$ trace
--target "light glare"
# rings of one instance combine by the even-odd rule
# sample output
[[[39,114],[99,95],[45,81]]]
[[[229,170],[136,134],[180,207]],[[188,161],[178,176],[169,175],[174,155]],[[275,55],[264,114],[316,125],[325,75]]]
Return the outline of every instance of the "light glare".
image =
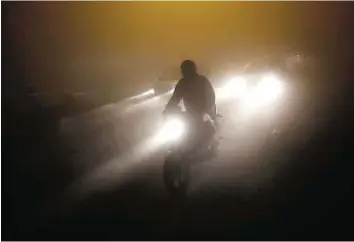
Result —
[[[282,82],[275,76],[271,75],[266,75],[268,76],[263,77],[261,81],[258,85],[249,96],[247,99],[247,103],[252,106],[260,106],[272,104],[281,94],[283,90]]]
[[[227,84],[222,87],[218,89],[217,88],[217,93],[218,97],[223,98],[240,98],[244,96],[247,92],[247,81],[245,78],[241,77],[234,77],[227,82]]]
[[[171,118],[167,120],[166,121],[158,134],[157,137],[158,140],[164,142],[169,142],[177,140],[184,134],[186,127],[185,128],[185,124],[182,119],[176,118]]]

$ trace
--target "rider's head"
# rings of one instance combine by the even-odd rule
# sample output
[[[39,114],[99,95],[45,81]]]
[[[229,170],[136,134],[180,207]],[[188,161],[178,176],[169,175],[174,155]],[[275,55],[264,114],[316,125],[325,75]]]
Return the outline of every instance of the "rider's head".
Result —
[[[181,72],[184,78],[185,77],[191,77],[196,75],[197,73],[197,68],[195,62],[194,62],[190,60],[186,60],[182,62],[181,67]]]

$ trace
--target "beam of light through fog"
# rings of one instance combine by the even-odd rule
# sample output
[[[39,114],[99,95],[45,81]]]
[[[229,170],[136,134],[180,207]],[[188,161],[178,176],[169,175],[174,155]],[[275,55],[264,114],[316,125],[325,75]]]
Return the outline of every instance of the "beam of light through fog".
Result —
[[[155,90],[151,88],[152,89],[150,89],[139,94],[131,97],[127,99],[130,100],[135,100],[145,98],[149,96],[151,96],[155,94]]]
[[[161,139],[158,139],[156,135],[154,135],[145,141],[137,145],[131,150],[119,157],[114,158],[103,165],[91,171],[79,180],[79,182],[74,187],[80,186],[83,191],[86,189],[94,189],[115,184],[114,177],[119,172],[123,172],[134,167],[137,161],[141,161],[159,148],[161,148]],[[114,104],[110,104],[100,108],[100,109],[96,111],[114,113],[118,112],[121,116],[123,113],[127,114],[131,114],[143,108],[146,109],[154,109],[159,108],[162,110],[173,90],[167,92],[158,96],[152,97],[149,98],[136,104],[126,103],[119,105],[121,103]],[[243,128],[242,122],[250,122],[250,117],[247,119],[242,119],[240,116],[238,122]],[[256,135],[253,133],[254,138],[256,139]],[[149,93],[148,89],[145,93]]]
[[[132,150],[128,151],[124,154],[119,157],[115,157],[101,165],[90,170],[85,174],[75,181],[69,188],[66,192],[66,197],[73,199],[79,199],[89,193],[101,190],[108,190],[115,187],[125,180],[130,178],[129,175],[129,171],[140,165],[140,163],[145,161],[161,147],[160,142],[156,142],[156,136],[152,134],[152,136],[143,141],[135,146]]]
[[[70,197],[75,195],[73,194],[84,194],[92,192],[97,189],[108,189],[120,182],[119,173],[122,174],[132,169],[141,162],[145,160],[148,156],[152,154],[159,148],[161,148],[161,140],[157,140],[156,137],[158,130],[155,131],[151,137],[149,137],[139,143],[134,145],[133,149],[127,151],[123,154],[112,158],[112,159],[97,167],[92,168],[72,185],[68,191]],[[152,97],[144,101],[142,101],[136,104],[126,103],[120,105],[119,104],[110,104],[100,108],[91,112],[94,115],[102,117],[106,114],[113,118],[115,112],[121,116],[128,115],[133,115],[133,112],[136,113],[141,109],[153,110],[160,109],[162,111],[164,106],[168,99],[167,98],[171,95],[171,91],[170,91],[158,96]],[[70,119],[66,119],[65,122],[70,124]],[[147,129],[154,127],[143,127]],[[116,139],[120,139],[120,137],[116,137]]]
[[[254,124],[260,123],[264,124],[273,118],[279,119],[279,109],[275,110],[271,108],[262,110],[261,114],[248,112],[248,115],[236,114],[231,109],[227,118],[227,126],[223,125],[220,132],[227,135],[226,139],[220,149],[221,154],[218,158],[217,166],[214,168],[208,165],[197,168],[204,171],[205,176],[197,178],[200,179],[193,185],[191,190],[194,191],[201,189],[208,179],[212,179],[219,184],[226,180],[227,176],[219,172],[211,172],[219,168],[221,172],[226,166],[237,167],[235,172],[229,173],[226,175],[237,177],[240,181],[237,186],[257,186],[257,184],[266,184],[274,169],[270,169],[270,173],[265,173],[258,167],[265,166],[270,166],[261,160],[254,158],[258,153],[267,141],[265,138],[267,133],[267,129],[254,129]],[[134,179],[134,175],[133,170],[141,165],[141,162],[152,162],[148,159],[162,149],[162,145],[161,140],[157,137],[159,131],[156,127],[144,126],[145,129],[157,129],[152,131],[152,135],[135,144],[133,148],[128,150],[119,156],[113,157],[106,162],[91,169],[74,183],[67,192],[66,196],[75,200],[82,198],[88,193],[112,189],[125,183],[129,179]],[[130,104],[124,108],[131,110],[130,115],[143,109],[148,111],[151,110],[154,115],[163,109],[172,91],[170,91],[160,96],[150,98],[137,104]],[[102,112],[111,116],[122,112],[118,106],[110,105],[97,110],[96,116],[102,116]],[[271,166],[277,167],[276,162],[272,162]],[[238,109],[236,103],[230,107]],[[282,105],[288,105],[280,99]],[[164,160],[162,154],[158,159]],[[287,109],[293,109],[289,105]],[[114,129],[119,127],[118,123]],[[248,183],[251,178],[252,182]]]
[[[92,113],[96,110],[101,110],[99,111],[105,110],[115,112],[121,116],[127,115],[133,112],[135,112],[143,108],[149,108],[149,105],[155,105],[157,104],[162,105],[166,104],[169,97],[172,93],[173,90],[172,90],[165,93],[153,97],[149,97],[147,100],[141,100],[137,103],[133,103],[130,101],[135,100],[135,99],[131,97],[114,103],[107,104],[103,106],[91,111]],[[70,117],[68,118],[63,118],[61,122],[63,123],[68,122],[73,118]],[[151,88],[150,90],[149,90],[144,93],[150,93]]]
[[[311,4],[275,3],[211,2],[124,2],[70,3],[62,4],[37,2],[35,3],[24,3],[13,9],[12,27],[15,52],[24,67],[22,71],[37,91],[44,90],[50,92],[57,93],[66,88],[70,90],[92,88],[102,90],[100,95],[104,97],[113,89],[113,96],[128,87],[132,89],[151,80],[156,80],[166,67],[179,65],[183,59],[194,59],[201,68],[206,67],[218,66],[222,68],[231,61],[240,61],[271,51],[284,44],[296,44],[300,41],[307,42],[309,38],[303,40],[295,36],[304,36],[315,31],[324,38],[335,38],[336,32],[326,28],[334,18],[329,18],[335,11],[325,11],[324,16],[318,16],[317,21],[313,21],[313,12],[317,7]],[[114,172],[129,166],[137,160],[142,159],[155,150],[157,145],[149,145],[151,136],[119,159],[117,156],[82,178],[82,184],[95,184],[94,179],[108,179]],[[161,110],[166,103],[169,93],[143,100],[138,104],[131,104],[128,99],[119,104],[113,103],[98,109],[122,116],[158,106]],[[79,68],[71,65],[72,61],[81,58],[93,60]],[[107,62],[97,57],[108,55]],[[70,122],[70,118],[64,120],[63,125]],[[150,92],[139,97],[149,96]],[[308,44],[318,45],[315,41]],[[231,119],[238,118],[235,114]],[[124,166],[119,164],[122,159]],[[252,119],[254,123],[260,121]]]

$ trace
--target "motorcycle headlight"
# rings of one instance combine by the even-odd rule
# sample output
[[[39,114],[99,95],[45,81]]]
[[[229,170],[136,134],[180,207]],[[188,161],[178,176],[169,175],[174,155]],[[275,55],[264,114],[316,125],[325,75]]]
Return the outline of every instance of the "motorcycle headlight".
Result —
[[[172,142],[178,140],[182,137],[186,130],[186,126],[184,120],[178,117],[171,117],[166,120],[163,124],[163,125],[158,134],[158,139],[161,141],[168,142]]]

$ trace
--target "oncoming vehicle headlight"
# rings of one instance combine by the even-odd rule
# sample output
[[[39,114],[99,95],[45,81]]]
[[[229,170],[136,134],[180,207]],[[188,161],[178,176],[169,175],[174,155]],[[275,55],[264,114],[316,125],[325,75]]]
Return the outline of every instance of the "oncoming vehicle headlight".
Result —
[[[271,100],[277,98],[281,94],[283,89],[282,82],[280,79],[273,75],[268,75],[264,77],[263,77],[261,81],[258,86],[258,90],[262,97],[266,100]]]
[[[255,88],[247,99],[247,102],[253,106],[260,106],[267,105],[271,104],[280,97],[283,92],[284,87],[282,82],[277,76],[269,74],[269,75],[264,76],[259,83]]]
[[[246,78],[242,77],[233,77],[223,86],[222,87],[217,89],[217,95],[222,98],[240,98],[244,96],[247,92],[247,82]]]
[[[169,117],[171,118],[167,118],[164,122],[163,125],[158,134],[158,140],[162,141],[163,142],[171,142],[179,140],[182,137],[186,130],[186,125],[183,119],[179,117]]]

